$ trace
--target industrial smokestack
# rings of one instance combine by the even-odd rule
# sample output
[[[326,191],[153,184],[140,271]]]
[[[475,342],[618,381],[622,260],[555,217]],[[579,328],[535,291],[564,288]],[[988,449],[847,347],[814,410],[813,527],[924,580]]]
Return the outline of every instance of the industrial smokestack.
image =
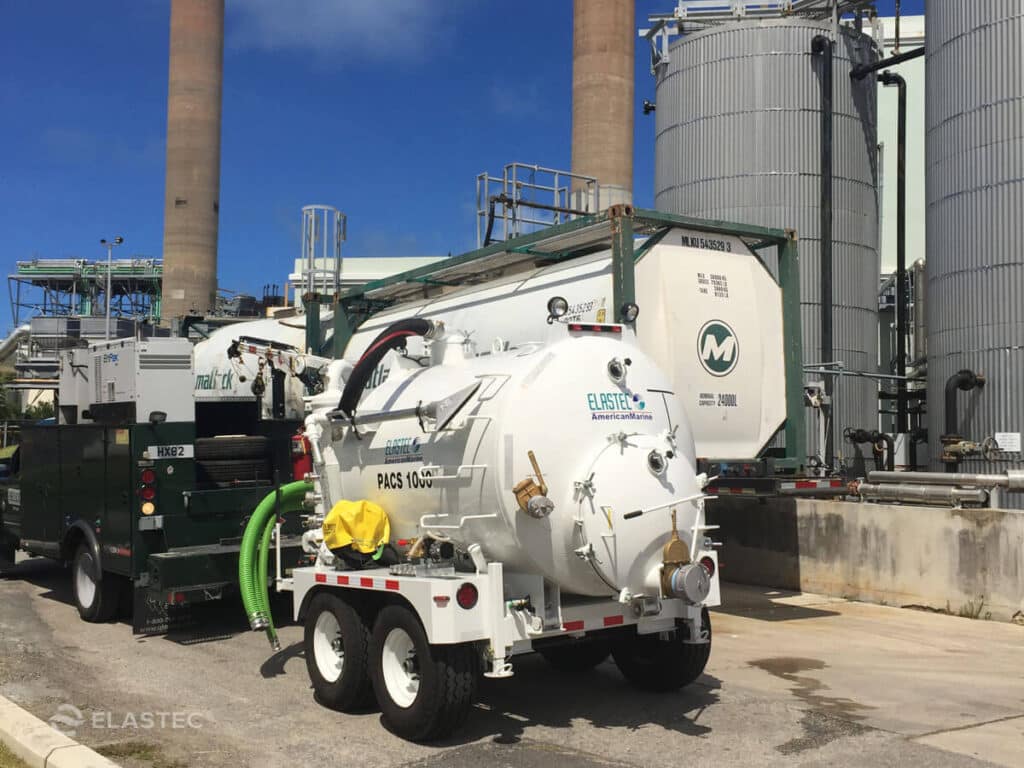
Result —
[[[166,320],[192,312],[206,313],[214,310],[217,282],[217,241],[218,233],[224,6],[224,0],[171,0],[164,241],[163,250],[164,266],[161,316]]]
[[[572,167],[574,173],[596,177],[600,185],[600,208],[632,200],[634,107],[634,42],[636,33],[634,0],[574,0],[573,60]]]

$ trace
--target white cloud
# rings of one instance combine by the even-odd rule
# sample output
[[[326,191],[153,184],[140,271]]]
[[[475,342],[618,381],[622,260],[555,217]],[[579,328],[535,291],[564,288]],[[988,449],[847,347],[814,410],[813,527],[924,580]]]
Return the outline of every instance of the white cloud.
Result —
[[[229,0],[226,28],[227,44],[235,48],[273,51],[297,50],[346,58],[419,58],[444,35],[456,3],[446,0]]]

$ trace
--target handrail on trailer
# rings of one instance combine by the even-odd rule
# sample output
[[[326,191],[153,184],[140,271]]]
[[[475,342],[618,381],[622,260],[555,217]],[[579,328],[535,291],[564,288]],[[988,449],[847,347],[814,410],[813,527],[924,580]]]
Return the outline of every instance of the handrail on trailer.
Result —
[[[798,242],[796,231],[703,219],[618,204],[601,213],[581,216],[570,221],[352,288],[334,299],[333,356],[340,357],[355,328],[370,315],[402,301],[420,298],[429,286],[457,287],[485,282],[512,266],[530,268],[611,249],[613,281],[612,300],[616,322],[623,322],[622,307],[635,301],[634,265],[637,259],[675,227],[704,233],[739,237],[754,252],[775,247],[778,260],[778,281],[782,294],[787,417],[784,428],[787,458],[774,462],[778,468],[800,469],[807,456],[804,407]],[[647,236],[647,240],[637,245],[636,236]]]

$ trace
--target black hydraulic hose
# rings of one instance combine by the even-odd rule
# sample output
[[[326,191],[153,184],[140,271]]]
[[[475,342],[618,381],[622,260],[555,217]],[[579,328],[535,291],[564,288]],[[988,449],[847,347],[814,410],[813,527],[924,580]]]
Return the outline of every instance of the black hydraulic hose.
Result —
[[[355,407],[373,372],[385,355],[393,349],[405,347],[407,337],[412,336],[426,336],[434,327],[430,320],[419,318],[408,318],[394,323],[381,332],[373,341],[356,364],[346,382],[338,407],[345,414],[350,418],[354,415]]]
[[[833,209],[832,193],[833,175],[833,41],[823,35],[817,35],[812,39],[811,52],[821,58],[821,139],[820,163],[821,181],[820,237],[821,349],[821,359],[826,362],[833,362],[833,245],[832,241]],[[824,454],[826,466],[831,467],[834,461],[834,419],[830,418],[825,437]],[[834,377],[825,377],[825,392],[831,404],[834,385]]]
[[[957,402],[957,391],[961,390],[966,392],[984,386],[985,378],[968,369],[963,369],[948,378],[944,388],[945,401],[945,436],[958,436],[959,424]]]
[[[905,79],[898,74],[885,71],[878,78],[886,86],[896,86],[898,90],[898,138],[897,161],[897,260],[896,279],[897,373],[897,406],[896,433],[906,433],[908,429],[906,362],[906,341],[908,330],[908,306],[906,264],[906,138],[907,116],[907,87]]]

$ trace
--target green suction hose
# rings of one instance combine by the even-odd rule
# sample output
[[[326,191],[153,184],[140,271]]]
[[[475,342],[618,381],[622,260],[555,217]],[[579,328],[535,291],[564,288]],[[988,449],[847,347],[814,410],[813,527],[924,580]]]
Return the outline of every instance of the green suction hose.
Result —
[[[265,629],[268,639],[274,651],[281,650],[273,620],[269,599],[268,568],[270,544],[277,521],[277,515],[272,515],[265,527],[261,538],[258,552],[257,573],[257,597],[260,603],[259,609],[268,621]]]
[[[273,647],[278,648],[276,631],[273,626],[269,604],[267,577],[270,542],[278,513],[282,514],[300,509],[307,492],[312,490],[312,484],[304,480],[287,484],[265,496],[255,509],[246,526],[241,543],[239,559],[239,585],[244,607],[251,627],[255,630],[265,629]]]

